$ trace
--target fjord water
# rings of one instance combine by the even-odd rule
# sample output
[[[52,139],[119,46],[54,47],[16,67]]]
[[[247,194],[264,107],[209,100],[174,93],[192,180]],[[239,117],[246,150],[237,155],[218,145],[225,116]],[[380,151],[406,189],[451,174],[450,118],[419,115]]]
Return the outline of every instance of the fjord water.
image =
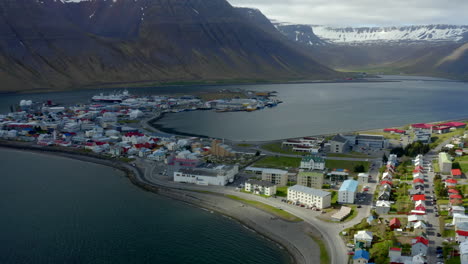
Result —
[[[103,166],[54,156],[0,149],[0,162],[2,171],[0,175],[0,264],[19,263],[183,263],[288,263],[287,255],[274,244],[264,239],[235,222],[220,215],[212,213],[141,190],[131,184],[122,172]]]
[[[468,83],[450,81],[441,79],[414,77],[384,77],[391,82],[363,82],[262,85],[254,86],[255,90],[273,90],[278,92],[278,97],[285,102],[274,108],[251,112],[227,112],[219,113],[211,111],[205,111],[185,112],[167,115],[156,123],[158,127],[169,132],[176,131],[196,135],[200,135],[242,141],[261,141],[344,132],[404,125],[419,122],[431,122],[443,120],[454,120],[468,117]]]

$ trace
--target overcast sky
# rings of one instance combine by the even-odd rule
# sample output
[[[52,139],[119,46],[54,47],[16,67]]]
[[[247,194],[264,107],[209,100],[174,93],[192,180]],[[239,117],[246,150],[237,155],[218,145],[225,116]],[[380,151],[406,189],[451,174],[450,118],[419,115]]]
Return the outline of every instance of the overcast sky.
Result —
[[[453,24],[464,25],[468,24],[468,0],[227,0],[234,6],[254,7],[259,9],[268,17],[282,22],[286,22],[321,25],[370,26],[405,25],[438,24]]]

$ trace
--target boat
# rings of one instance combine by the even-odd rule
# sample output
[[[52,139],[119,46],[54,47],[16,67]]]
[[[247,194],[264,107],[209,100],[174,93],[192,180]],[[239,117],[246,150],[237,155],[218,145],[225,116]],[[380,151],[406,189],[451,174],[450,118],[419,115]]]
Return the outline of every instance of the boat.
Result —
[[[120,103],[122,102],[129,97],[129,92],[126,90],[125,90],[121,93],[105,95],[102,93],[99,95],[97,95],[93,96],[91,100],[95,102],[100,102],[113,103],[117,102]]]

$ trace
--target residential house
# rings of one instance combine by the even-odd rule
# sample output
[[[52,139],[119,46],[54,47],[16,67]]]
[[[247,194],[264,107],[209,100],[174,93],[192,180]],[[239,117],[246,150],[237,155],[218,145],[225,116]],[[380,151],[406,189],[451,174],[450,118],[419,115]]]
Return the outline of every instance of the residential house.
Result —
[[[456,186],[458,182],[456,179],[448,178],[450,179],[446,179],[445,182],[445,186],[448,188],[452,187],[456,187]]]
[[[449,211],[449,216],[453,216],[455,214],[465,214],[465,207],[461,206],[452,206]]]
[[[454,213],[453,216],[452,223],[455,227],[458,223],[464,222],[468,222],[468,216],[464,214],[462,214]]]
[[[376,202],[376,205],[375,210],[377,214],[382,215],[386,215],[390,211],[391,205],[389,201],[387,200],[380,200]]]
[[[307,187],[300,185],[295,185],[288,188],[287,200],[309,206],[315,206],[320,209],[327,208],[331,206],[331,193],[317,189]]]
[[[354,255],[353,258],[353,264],[368,264],[369,258],[370,260],[370,255],[368,251],[364,250],[357,250]]]
[[[412,245],[411,250],[412,256],[415,256],[421,254],[425,256],[426,255],[428,250],[429,240],[421,236],[419,236],[412,240]]]
[[[371,246],[373,238],[373,233],[369,231],[363,230],[359,231],[354,235],[354,242],[355,244],[362,243],[364,247],[368,248]]]
[[[333,153],[345,153],[349,151],[351,147],[349,141],[341,135],[339,134],[338,134],[330,140],[330,152]]]
[[[357,193],[358,183],[357,181],[353,180],[348,180],[344,181],[338,192],[338,203],[342,203],[353,204]]]
[[[461,243],[467,240],[468,238],[468,222],[460,222],[455,225],[456,235],[456,241],[459,243]]]
[[[452,162],[451,158],[448,153],[442,152],[440,153],[439,154],[439,166],[440,172],[445,173],[450,173],[452,168]]]
[[[420,234],[426,232],[427,226],[423,221],[419,221],[415,222],[413,226],[414,230],[415,235],[416,234]]]
[[[378,195],[377,199],[380,201],[388,201],[390,200],[391,192],[387,190],[381,190]]]
[[[325,168],[325,161],[322,157],[316,156],[307,156],[301,159],[300,167],[301,169],[314,170],[319,170],[323,171]]]
[[[367,184],[369,181],[369,177],[371,176],[367,173],[359,173],[358,176],[358,180],[359,184]]]
[[[308,171],[306,172],[302,171],[304,172],[299,172],[297,176],[297,184],[308,187],[318,189],[322,189],[324,182],[324,173],[322,172],[318,172]]]
[[[249,179],[245,184],[245,191],[254,193],[254,194],[270,196],[275,195],[277,190],[276,189],[276,185],[272,184],[271,182],[255,180],[253,179]]]
[[[395,229],[399,228],[401,227],[401,223],[399,219],[398,218],[394,218],[390,220],[389,226],[392,231]]]
[[[461,243],[459,247],[460,249],[460,256],[461,264],[468,264],[468,240],[465,240],[465,241]]]
[[[460,178],[462,175],[462,171],[459,169],[452,169],[451,172],[451,176],[454,178]]]
[[[425,201],[426,199],[425,195],[423,194],[417,194],[419,195],[414,195],[413,194],[412,199],[414,202],[419,201]]]
[[[402,256],[402,249],[400,248],[390,248],[389,251],[389,255],[390,263],[398,264],[402,263],[400,264],[412,263],[412,257],[406,256]]]

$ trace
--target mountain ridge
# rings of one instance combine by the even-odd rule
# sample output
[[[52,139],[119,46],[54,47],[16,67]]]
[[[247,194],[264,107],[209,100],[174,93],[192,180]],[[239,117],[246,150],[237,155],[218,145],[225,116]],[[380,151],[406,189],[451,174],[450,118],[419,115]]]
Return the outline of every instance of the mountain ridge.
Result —
[[[95,0],[75,2],[67,2],[52,0],[7,0],[0,3],[0,77],[3,81],[0,91],[40,89],[67,89],[92,85],[115,83],[151,82],[246,80],[320,78],[329,78],[336,75],[334,71],[314,61],[312,57],[277,32],[262,19],[262,25],[257,25],[246,14],[233,7],[225,0],[119,0],[115,1]]]

